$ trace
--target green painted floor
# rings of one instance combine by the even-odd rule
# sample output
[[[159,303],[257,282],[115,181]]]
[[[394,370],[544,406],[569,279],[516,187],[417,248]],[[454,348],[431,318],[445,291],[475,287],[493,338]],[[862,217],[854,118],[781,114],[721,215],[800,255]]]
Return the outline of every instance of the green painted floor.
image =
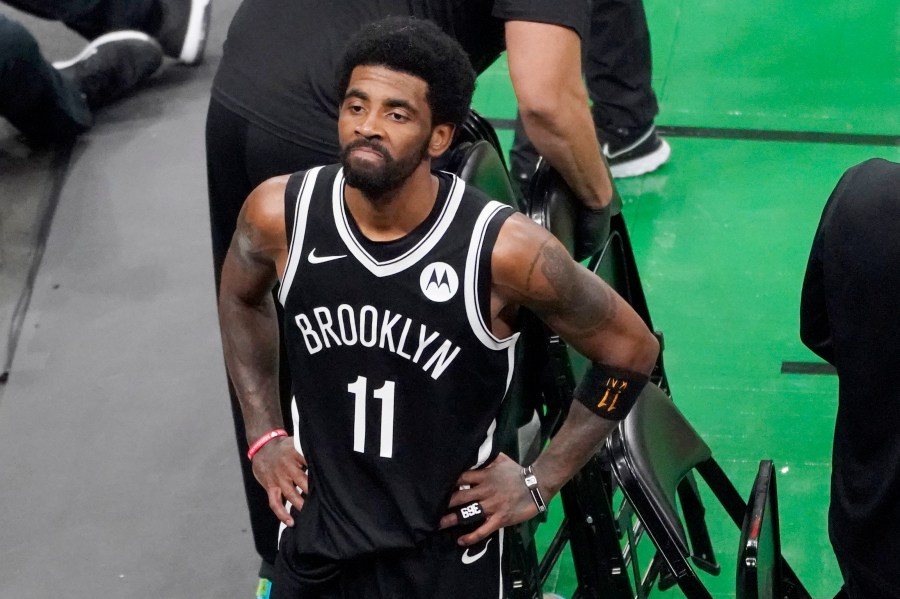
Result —
[[[875,156],[900,162],[900,7],[894,0],[856,3],[832,0],[766,0],[750,3],[709,0],[645,0],[654,53],[654,83],[661,109],[658,126],[879,135],[888,141],[878,145],[668,137],[673,152],[670,162],[652,175],[619,181],[626,217],[655,326],[666,334],[666,366],[674,399],[712,449],[719,462],[742,492],[749,491],[760,458],[776,460],[784,553],[814,598],[832,598],[841,583],[827,535],[826,520],[837,383],[836,376],[780,374],[782,361],[818,361],[798,340],[799,293],[812,236],[828,195],[846,168]],[[710,499],[708,516],[723,573],[715,579],[704,575],[716,597],[734,596],[734,559],[739,533]],[[480,78],[474,105],[489,118],[509,119],[515,116],[515,101],[502,60]],[[569,597],[575,588],[571,561],[563,559],[546,589]],[[501,139],[508,149],[512,132],[500,131]],[[678,590],[669,590],[657,596],[681,597]]]

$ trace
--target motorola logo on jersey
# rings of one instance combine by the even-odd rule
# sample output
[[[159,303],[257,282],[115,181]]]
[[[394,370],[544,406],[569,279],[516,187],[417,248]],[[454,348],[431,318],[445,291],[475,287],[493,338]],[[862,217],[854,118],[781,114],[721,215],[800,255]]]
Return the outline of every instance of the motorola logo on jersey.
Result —
[[[457,292],[459,284],[459,279],[454,269],[444,262],[435,262],[426,266],[423,270],[420,276],[420,286],[424,295],[429,299],[435,302],[445,302],[452,298]]]

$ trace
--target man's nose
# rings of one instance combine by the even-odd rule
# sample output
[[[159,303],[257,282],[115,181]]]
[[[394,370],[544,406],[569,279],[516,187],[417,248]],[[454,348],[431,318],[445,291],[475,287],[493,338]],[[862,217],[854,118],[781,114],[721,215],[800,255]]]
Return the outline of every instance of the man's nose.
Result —
[[[366,138],[380,138],[382,134],[380,123],[377,115],[373,112],[369,112],[356,128],[356,133]]]

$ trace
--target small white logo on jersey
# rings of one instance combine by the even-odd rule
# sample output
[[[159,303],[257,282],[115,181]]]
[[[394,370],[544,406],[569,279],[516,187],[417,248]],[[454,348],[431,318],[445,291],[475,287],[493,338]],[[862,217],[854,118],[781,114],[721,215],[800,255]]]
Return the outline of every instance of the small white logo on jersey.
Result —
[[[425,267],[420,276],[420,286],[425,296],[429,299],[436,302],[445,302],[452,298],[457,292],[459,283],[457,274],[448,264],[441,262],[434,262]]]
[[[313,248],[308,255],[308,261],[312,264],[318,264],[327,262],[347,257],[344,255],[320,256],[315,255],[316,248]]]
[[[462,564],[468,565],[473,563],[480,559],[487,551],[489,545],[492,538],[489,538],[485,544],[484,548],[478,553],[474,555],[469,555],[469,547],[464,551],[461,557]]]

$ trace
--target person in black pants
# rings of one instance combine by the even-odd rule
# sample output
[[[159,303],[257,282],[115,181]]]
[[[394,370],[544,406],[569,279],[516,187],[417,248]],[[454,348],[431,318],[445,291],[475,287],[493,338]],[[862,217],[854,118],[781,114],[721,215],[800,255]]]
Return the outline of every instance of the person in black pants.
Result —
[[[651,172],[666,162],[671,152],[667,142],[657,134],[654,123],[658,110],[657,98],[651,84],[652,62],[649,30],[642,0],[592,0],[590,30],[584,63],[585,79],[592,106],[591,110],[598,138],[601,142],[613,176],[619,178],[636,176]],[[521,121],[517,119],[514,142],[511,154],[511,172],[521,187],[525,186],[536,168],[538,153],[522,128]]]
[[[829,534],[845,583],[841,596],[853,599],[900,599],[900,446],[900,389],[895,378],[900,369],[900,213],[900,164],[874,158],[846,171],[826,204],[812,246],[802,290],[800,316],[800,339],[815,353],[836,367],[839,378],[839,399],[834,439]]]
[[[202,58],[208,24],[209,0],[118,0],[57,2],[25,0],[8,0],[8,4],[39,17],[59,20],[91,41],[74,59],[51,65],[41,54],[36,40],[20,23],[0,15],[0,115],[7,119],[32,142],[44,143],[71,138],[90,127],[93,121],[93,111],[123,95],[155,72],[162,62],[163,51],[187,64],[197,64]]]

